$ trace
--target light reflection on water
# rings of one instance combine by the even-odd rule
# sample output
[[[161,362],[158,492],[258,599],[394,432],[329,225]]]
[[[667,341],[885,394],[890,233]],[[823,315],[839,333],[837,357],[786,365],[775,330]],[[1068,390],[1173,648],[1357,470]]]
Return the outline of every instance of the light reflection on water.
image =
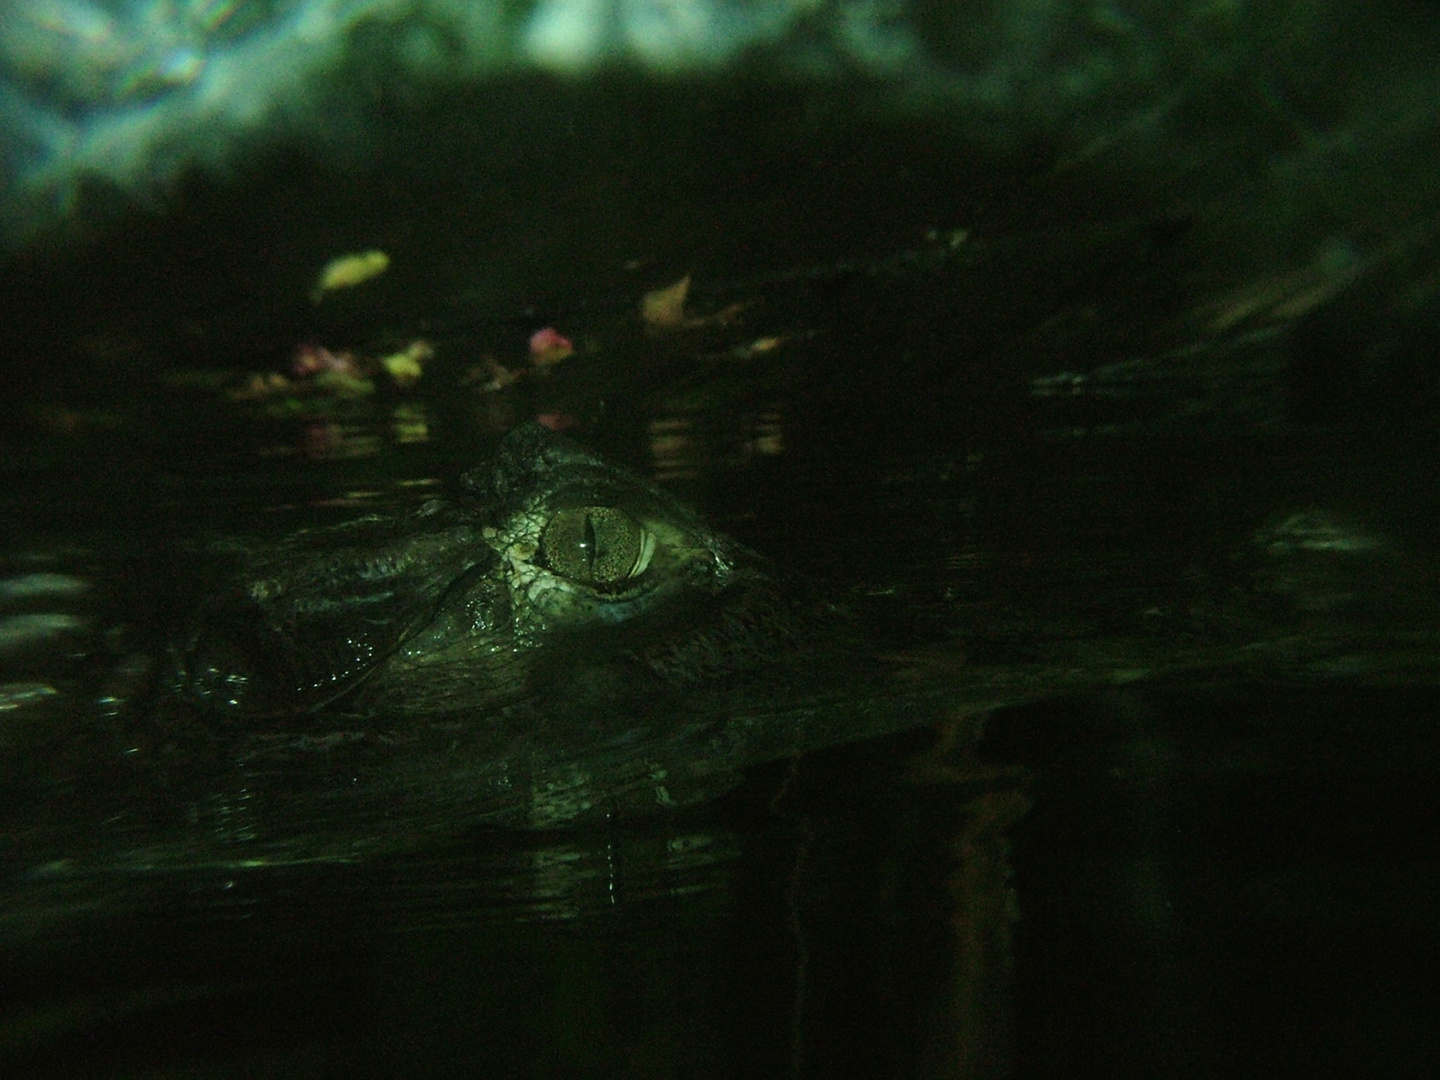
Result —
[[[726,423],[718,425],[702,414],[663,412],[649,419],[646,426],[651,478],[662,484],[680,481],[693,481],[757,458],[774,458],[785,454],[787,445],[786,411],[781,406],[767,406],[754,412],[747,411],[726,419]]]
[[[8,943],[63,973],[73,996],[87,992],[81,955],[64,941],[120,943],[110,979],[123,988],[138,980],[176,1001],[201,992],[221,973],[246,983],[238,1001],[262,998],[306,1017],[306,1045],[323,1047],[321,1062],[287,1059],[245,1075],[322,1076],[352,1056],[388,1055],[413,1064],[432,1051],[501,1069],[509,1053],[556,1068],[522,1075],[583,1075],[586,1061],[625,1062],[637,1038],[674,1043],[663,1060],[696,1061],[677,1072],[600,1072],[593,1075],[711,1075],[698,1065],[728,1062],[726,1075],[835,1075],[826,1063],[836,1054],[854,1057],[866,1071],[885,1061],[931,1060],[944,1067],[916,1075],[977,1076],[961,1066],[1002,1049],[1014,904],[1004,837],[1024,807],[1013,793],[958,785],[936,772],[895,792],[866,780],[856,765],[897,776],[917,764],[904,745],[846,751],[828,763],[775,772],[726,808],[578,832],[516,836],[473,835],[436,850],[336,864],[238,863],[76,877],[60,867],[36,887],[30,916],[2,921]],[[113,1041],[96,1017],[40,1000],[22,1016],[0,1013],[0,1056],[30,1047],[60,1052],[75,1038],[112,1050]],[[127,1025],[157,1048],[166,1024],[235,1026],[236,1001],[178,1010],[142,1007],[127,1013]],[[588,1034],[579,1046],[553,1036],[578,1025]],[[355,1025],[346,1018],[377,1009],[385,1023]],[[313,987],[321,987],[332,1007],[315,1014]],[[294,1053],[296,1038],[288,1034],[274,1042],[281,1054]],[[626,1018],[639,1009],[645,1018],[640,1034]],[[225,1055],[248,1063],[251,1051],[237,1047]]]
[[[431,437],[431,424],[425,403],[417,400],[407,400],[368,416],[362,413],[344,422],[328,419],[304,421],[297,431],[287,434],[288,441],[261,445],[255,449],[260,459],[295,458],[316,461],[341,461],[379,457],[395,447],[428,443]]]
[[[414,931],[497,922],[565,922],[592,916],[623,906],[634,908],[657,901],[725,890],[741,850],[741,837],[729,830],[672,831],[656,827],[549,839],[534,844],[486,851],[482,845],[451,852],[442,860],[426,855],[392,866],[393,891],[390,900],[398,928]]]
[[[698,449],[693,434],[693,419],[685,416],[671,416],[651,420],[648,426],[652,471],[651,475],[657,482],[680,479],[693,479],[699,476]]]

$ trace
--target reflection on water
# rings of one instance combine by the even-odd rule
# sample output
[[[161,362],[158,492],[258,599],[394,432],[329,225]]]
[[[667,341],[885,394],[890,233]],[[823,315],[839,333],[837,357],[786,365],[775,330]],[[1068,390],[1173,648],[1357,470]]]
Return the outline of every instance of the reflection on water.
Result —
[[[574,1076],[999,1075],[1006,1059],[1011,897],[1006,836],[1024,807],[1016,778],[976,770],[966,745],[916,756],[924,735],[880,741],[806,762],[760,767],[741,789],[716,804],[575,831],[510,836],[454,829],[439,815],[398,803],[374,820],[334,822],[340,840],[377,830],[400,854],[336,845],[321,857],[257,847],[252,791],[240,784],[194,803],[210,847],[168,848],[130,830],[122,812],[95,834],[81,814],[5,844],[0,927],[0,1073],[39,1076],[103,1076],[122,1070],[219,1076],[435,1075],[461,1068],[483,1075]],[[530,415],[593,418],[587,369],[579,363],[509,387],[448,400],[449,382],[434,397],[346,402],[343,417],[255,417],[248,462],[229,445],[168,464],[180,477],[164,497],[203,535],[218,517],[272,533],[424,501],[493,449],[487,425]],[[706,385],[689,411],[638,395],[630,460],[663,481],[722,482],[789,454],[791,405],[766,386],[741,408],[717,408]],[[53,654],[5,668],[3,704],[31,730],[50,722],[75,723],[98,698],[125,699],[119,682],[50,677]],[[88,582],[129,564],[152,571],[151,536],[101,531],[102,545],[46,572]],[[46,601],[58,618],[87,593],[50,590]],[[127,618],[104,589],[96,629]],[[126,640],[90,654],[117,671]],[[223,468],[229,496],[210,495],[208,469]]]
[[[316,421],[304,423],[293,442],[256,447],[260,458],[298,457],[318,461],[338,461],[379,456],[392,446],[427,443],[431,436],[425,405],[409,400],[373,417],[360,417],[358,422]]]
[[[651,477],[661,483],[696,480],[716,472],[718,463],[727,463],[731,467],[742,466],[753,458],[777,457],[785,453],[785,413],[782,408],[770,407],[757,412],[747,411],[727,419],[723,425],[717,425],[714,418],[699,413],[677,414],[665,413],[648,420],[647,431]]]
[[[1366,689],[1435,681],[1435,577],[1425,537],[1402,543],[1398,509],[1428,522],[1437,474],[1401,436],[1404,453],[1293,427],[1276,374],[1290,359],[1290,327],[1319,297],[1310,278],[1240,292],[1215,288],[1225,339],[1173,340],[1180,315],[1136,319],[1154,297],[1125,275],[1153,275],[1151,240],[1134,272],[1132,228],[1000,243],[978,236],[907,275],[871,274],[851,293],[840,278],[737,309],[735,320],[653,335],[596,309],[563,327],[583,347],[540,370],[521,356],[527,329],[435,335],[435,354],[413,384],[334,393],[263,379],[247,401],[192,380],[186,398],[115,405],[115,423],[50,425],[3,497],[14,536],[0,578],[0,807],[8,827],[0,842],[0,1076],[984,1076],[1007,1071],[1012,979],[1030,1008],[1022,1059],[1090,1063],[1073,1075],[1104,1075],[1136,1044],[1168,1063],[1154,1031],[1068,1058],[1108,986],[1117,1015],[1188,1025],[1193,984],[1219,997],[1233,983],[1184,976],[1232,960],[1259,982],[1303,962],[1303,939],[1274,966],[1245,959],[1272,916],[1226,925],[1237,904],[1215,875],[1277,818],[1233,798],[1296,775],[1328,793],[1334,772],[1295,773],[1318,736],[1297,706],[1292,745],[1216,757],[1251,683],[1316,683],[1340,673]],[[584,829],[504,835],[466,819],[490,773],[375,792],[363,813],[339,799],[322,836],[265,848],[251,773],[174,777],[202,788],[175,844],[146,833],[116,722],[145,692],[169,627],[197,602],[177,571],[217,535],[278,534],[424,503],[493,451],[500,433],[537,417],[678,488],[785,571],[826,581],[825,604],[863,606],[865,643],[885,641],[883,682],[865,682],[859,663],[795,664],[786,674],[826,683],[833,696],[777,714],[790,685],[726,711],[756,747],[741,776],[700,777],[707,805],[598,819]],[[976,762],[977,715],[1046,698],[1024,759],[1046,764],[1032,817],[1023,777]],[[623,715],[586,718],[630,729],[617,754],[662,743],[687,762],[707,759],[703,736]],[[1185,679],[1220,694],[1214,743],[1186,743],[1197,713]],[[1021,970],[1012,970],[1012,837],[1025,846]],[[1392,793],[1383,751],[1365,799],[1327,834],[1343,836]],[[1162,734],[1132,682],[1167,678],[1173,699]],[[75,748],[120,747],[102,771],[73,768]],[[314,762],[335,763],[342,730],[304,747]],[[1350,719],[1328,754],[1349,764],[1360,722]],[[1126,1000],[1116,954],[1151,980]],[[1204,957],[1205,930],[1236,946],[1224,962]],[[343,794],[357,775],[338,767],[321,780]],[[37,816],[25,796],[39,787],[57,812]],[[1433,821],[1433,798],[1415,796],[1412,821]],[[662,802],[650,767],[636,789]],[[1068,755],[1077,726],[1100,733]],[[114,450],[115,431],[145,433]]]
[[[474,837],[432,851],[325,866],[231,866],[72,878],[59,867],[31,886],[31,914],[7,906],[0,994],[8,1003],[0,1030],[0,1058],[10,1076],[107,1076],[122,1068],[161,1075],[282,1077],[440,1075],[460,1063],[484,1076],[1000,1076],[1009,1057],[1007,1002],[1013,914],[1007,835],[1026,804],[1011,780],[998,784],[966,769],[968,754],[910,739],[767,771],[712,809],[570,834]]]
[[[408,402],[395,407],[391,415],[392,431],[396,444],[410,444],[427,442],[429,438],[429,427],[425,409],[420,402]]]
[[[599,836],[557,837],[531,844],[454,850],[442,864],[429,857],[398,865],[412,868],[394,872],[391,902],[396,929],[408,932],[532,921],[561,922],[595,918],[622,906],[632,909],[663,900],[725,890],[742,851],[742,839],[735,831],[696,821],[694,831],[627,830]]]
[[[651,419],[648,425],[652,477],[659,482],[697,478],[700,474],[698,455],[699,449],[693,437],[693,419],[682,415]]]
[[[784,424],[783,414],[777,410],[760,413],[756,421],[754,435],[746,445],[749,451],[755,455],[771,457],[782,455],[785,451]]]

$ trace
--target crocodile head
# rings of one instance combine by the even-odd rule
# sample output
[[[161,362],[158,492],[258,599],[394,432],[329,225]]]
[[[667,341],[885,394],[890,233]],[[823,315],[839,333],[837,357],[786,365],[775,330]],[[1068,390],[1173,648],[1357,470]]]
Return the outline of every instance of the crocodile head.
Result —
[[[476,713],[562,685],[573,695],[644,694],[752,662],[771,619],[760,616],[757,598],[768,592],[769,577],[757,555],[709,529],[667,492],[538,425],[526,425],[507,436],[493,463],[465,474],[455,500],[432,500],[410,514],[366,517],[331,528],[302,531],[271,546],[247,550],[230,585],[204,604],[203,615],[178,651],[174,687],[182,698],[224,716],[280,721],[304,729],[307,716],[395,718]]]

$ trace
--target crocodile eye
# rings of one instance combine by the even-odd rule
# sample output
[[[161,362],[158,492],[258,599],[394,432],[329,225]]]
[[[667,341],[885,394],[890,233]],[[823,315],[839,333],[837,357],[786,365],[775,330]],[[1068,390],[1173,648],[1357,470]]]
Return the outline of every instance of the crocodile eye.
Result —
[[[581,584],[604,588],[616,586],[639,576],[649,565],[655,549],[655,536],[626,512],[615,507],[591,506],[557,511],[546,525],[540,540],[545,565],[554,572]]]

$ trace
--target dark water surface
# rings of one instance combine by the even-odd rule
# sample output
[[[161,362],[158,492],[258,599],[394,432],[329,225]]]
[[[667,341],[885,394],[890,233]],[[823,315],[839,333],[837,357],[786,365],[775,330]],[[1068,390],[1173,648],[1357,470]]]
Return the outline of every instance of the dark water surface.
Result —
[[[869,173],[788,175],[767,211],[717,203],[642,261],[643,207],[584,250],[611,277],[592,281],[555,251],[506,281],[447,217],[395,232],[434,263],[316,307],[305,295],[300,218],[267,183],[75,257],[32,256],[5,283],[18,388],[5,404],[0,697],[0,1075],[7,1077],[828,1077],[1435,1075],[1440,1068],[1440,865],[1429,852],[1436,811],[1440,566],[1434,201],[1412,192],[1385,226],[1346,219],[1297,257],[1231,234],[1259,228],[1243,182],[1212,202],[1013,162],[1019,194],[900,131],[871,146],[912,150],[907,166],[860,192],[889,207],[882,221],[820,233]],[[121,735],[148,717],[153,659],[205,592],[208,542],[234,534],[271,538],[444,494],[515,425],[537,417],[656,480],[784,571],[876,613],[875,644],[910,680],[879,695],[838,655],[813,673],[836,687],[837,709],[788,743],[765,700],[732,789],[693,806],[539,831],[498,830],[421,797],[374,816],[303,817],[287,843],[271,844],[236,791],[193,800],[193,820],[158,830],[133,806]],[[287,372],[304,346],[381,358],[418,337],[435,350],[414,386],[252,388],[251,374]],[[684,326],[645,327],[639,295],[696,270]],[[574,354],[542,372],[526,356],[529,335],[548,325],[572,339]],[[733,242],[683,245],[746,219]],[[133,286],[104,268],[138,267]]]

